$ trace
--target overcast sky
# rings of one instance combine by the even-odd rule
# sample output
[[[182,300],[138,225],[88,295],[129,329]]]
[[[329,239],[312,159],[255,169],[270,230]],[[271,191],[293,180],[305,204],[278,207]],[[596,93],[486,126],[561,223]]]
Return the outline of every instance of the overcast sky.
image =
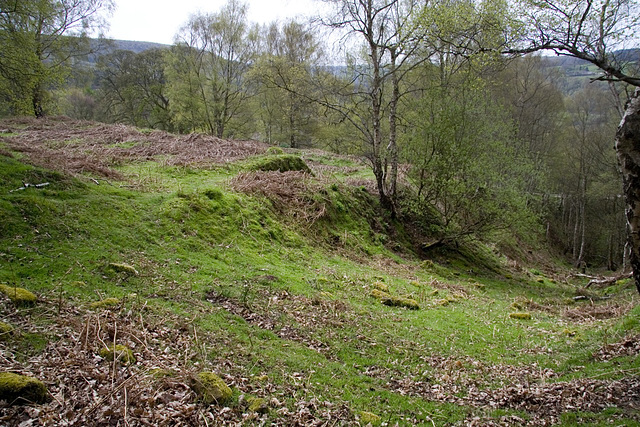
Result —
[[[145,41],[172,44],[174,36],[178,30],[188,19],[191,14],[198,12],[218,12],[227,0],[116,0],[117,7],[110,20],[110,28],[107,34],[109,38],[137,41]],[[321,3],[313,0],[245,0],[249,5],[249,18],[251,22],[265,23],[299,16],[315,14]]]

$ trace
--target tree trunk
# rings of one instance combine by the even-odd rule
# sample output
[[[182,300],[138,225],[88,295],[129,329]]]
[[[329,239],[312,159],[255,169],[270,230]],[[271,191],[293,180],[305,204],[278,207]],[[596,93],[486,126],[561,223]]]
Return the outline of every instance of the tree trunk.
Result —
[[[623,179],[623,184],[626,207],[626,216],[628,225],[630,249],[630,262],[636,287],[640,293],[640,87],[635,90],[629,101],[623,118],[618,128],[616,135],[615,147]]]

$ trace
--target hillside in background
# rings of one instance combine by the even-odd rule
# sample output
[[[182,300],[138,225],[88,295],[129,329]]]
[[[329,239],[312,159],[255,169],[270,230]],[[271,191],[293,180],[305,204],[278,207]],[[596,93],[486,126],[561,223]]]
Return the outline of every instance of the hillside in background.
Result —
[[[640,421],[640,311],[633,285],[626,279],[587,287],[588,279],[569,274],[545,258],[516,245],[475,242],[421,254],[410,226],[381,215],[370,170],[360,158],[310,150],[277,149],[259,142],[223,140],[198,134],[182,135],[59,118],[3,120],[0,124],[0,282],[1,355],[4,370],[39,378],[49,390],[41,404],[19,405],[0,404],[0,418],[5,425],[417,425],[637,425]],[[203,372],[215,372],[230,388],[230,396],[203,393]],[[15,286],[35,293],[37,303],[20,304]],[[132,350],[129,356],[108,354],[116,344]]]

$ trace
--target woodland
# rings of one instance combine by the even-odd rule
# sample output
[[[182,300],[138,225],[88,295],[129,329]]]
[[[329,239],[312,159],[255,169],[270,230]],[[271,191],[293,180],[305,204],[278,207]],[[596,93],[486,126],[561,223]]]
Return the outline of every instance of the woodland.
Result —
[[[248,21],[248,3],[230,0],[218,11],[193,13],[168,45],[101,38],[113,5],[109,0],[0,0],[0,421],[12,425],[596,425],[636,425],[640,420],[640,311],[637,306],[640,278],[639,143],[639,3],[630,0],[510,1],[323,0],[323,16],[261,25]]]

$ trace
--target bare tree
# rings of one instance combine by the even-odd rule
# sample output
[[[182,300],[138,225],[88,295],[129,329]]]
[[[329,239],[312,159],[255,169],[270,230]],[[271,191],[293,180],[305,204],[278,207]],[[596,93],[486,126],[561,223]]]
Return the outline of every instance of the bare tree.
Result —
[[[515,23],[522,29],[519,44],[504,51],[510,54],[521,54],[549,49],[557,54],[578,58],[596,65],[602,72],[599,80],[624,82],[636,88],[628,103],[615,137],[615,148],[622,174],[631,253],[630,261],[636,286],[640,293],[640,76],[630,67],[625,67],[630,55],[624,49],[637,42],[635,38],[640,25],[640,4],[635,0],[581,0],[568,2],[559,0],[523,0],[516,4],[518,8],[515,15],[520,19]]]

